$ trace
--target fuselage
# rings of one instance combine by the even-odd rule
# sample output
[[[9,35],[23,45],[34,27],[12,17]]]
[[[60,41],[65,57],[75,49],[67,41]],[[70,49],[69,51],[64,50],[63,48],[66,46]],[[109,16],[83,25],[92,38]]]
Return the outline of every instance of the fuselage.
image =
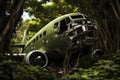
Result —
[[[37,50],[46,51],[48,47],[49,48],[54,48],[52,49],[59,47],[57,48],[61,47],[62,49],[63,45],[64,47],[66,42],[63,42],[66,40],[59,40],[62,38],[60,38],[63,32],[68,30],[70,28],[70,24],[74,23],[75,21],[79,21],[86,20],[86,18],[83,14],[79,13],[70,13],[72,14],[68,14],[60,17],[52,21],[45,26],[37,33],[26,43],[25,48],[25,52],[27,53],[33,50]],[[61,34],[57,34],[57,32],[59,33]]]
[[[90,29],[94,28],[95,30],[95,26],[92,25],[92,27],[90,26],[88,26],[89,22],[88,23],[86,27],[86,24],[87,18],[84,14],[78,13],[69,13],[71,14],[67,14],[57,18],[52,21],[45,26],[40,30],[26,43],[24,52],[27,53],[26,55],[30,53],[31,51],[35,51],[36,50],[46,54],[50,60],[54,60],[56,59],[63,58],[65,54],[65,50],[66,51],[68,46],[70,45],[68,44],[75,44],[80,42],[75,40],[79,38],[77,37],[80,37],[83,33],[85,34],[89,32],[89,28]],[[89,35],[84,39],[86,40],[92,36],[90,36]]]

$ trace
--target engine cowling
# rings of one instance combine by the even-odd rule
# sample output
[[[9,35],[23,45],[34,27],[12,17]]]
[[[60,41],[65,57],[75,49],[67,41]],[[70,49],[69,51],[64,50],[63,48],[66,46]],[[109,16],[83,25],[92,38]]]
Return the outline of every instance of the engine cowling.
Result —
[[[95,49],[92,53],[92,58],[98,59],[99,58],[106,53],[102,50],[100,49]]]
[[[38,66],[42,67],[42,68],[47,66],[48,64],[48,58],[46,54],[42,52],[41,52],[38,50],[34,50],[30,52],[26,55],[25,61],[26,63],[32,66]]]

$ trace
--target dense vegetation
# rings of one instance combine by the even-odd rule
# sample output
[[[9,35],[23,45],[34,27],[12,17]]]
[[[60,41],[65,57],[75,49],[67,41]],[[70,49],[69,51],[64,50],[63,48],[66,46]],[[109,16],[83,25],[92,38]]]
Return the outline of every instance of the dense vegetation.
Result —
[[[54,74],[52,74],[48,71],[45,69],[41,69],[43,68],[37,67],[29,66],[19,62],[7,60],[6,61],[2,61],[0,64],[0,80],[55,80],[55,78],[56,78]]]
[[[27,40],[33,36],[36,32],[49,22],[55,18],[67,13],[75,12],[79,12],[83,13],[96,20],[98,24],[98,28],[100,32],[100,37],[99,46],[107,52],[107,55],[103,58],[94,63],[88,62],[87,63],[87,64],[81,66],[81,68],[75,68],[68,74],[59,79],[66,80],[109,80],[118,80],[120,79],[119,74],[120,76],[120,67],[119,63],[120,59],[120,11],[120,1],[118,0],[0,0],[0,79],[3,80],[53,80],[57,80],[57,75],[53,74],[47,69],[42,69],[38,67],[34,67],[26,65],[23,63],[16,61],[14,61],[3,55],[6,53],[10,53],[17,50],[14,49],[12,52],[11,45],[18,44],[23,44],[26,42],[24,38],[25,36],[23,35],[27,34]],[[24,11],[26,11],[31,17],[31,19],[25,20],[24,21],[21,17]],[[16,51],[19,52],[19,50]]]
[[[71,72],[69,74],[65,74],[64,77],[62,73],[62,76],[59,76],[53,72],[51,70],[38,67],[35,67],[29,66],[20,62],[13,61],[9,60],[2,61],[0,60],[1,61],[0,66],[0,80],[119,80],[120,78],[120,52],[117,52],[119,53],[108,55],[106,55],[99,60],[95,60],[94,63],[88,62],[87,63],[82,65],[82,67],[78,68],[73,68]],[[1,56],[0,59],[2,59]]]
[[[119,80],[120,78],[120,61],[119,63],[120,59],[120,52],[117,52],[119,53],[108,55],[107,55],[102,58],[96,62],[92,64],[88,63],[87,62],[88,66],[80,68],[74,68],[71,74],[67,75],[62,79],[65,80]]]

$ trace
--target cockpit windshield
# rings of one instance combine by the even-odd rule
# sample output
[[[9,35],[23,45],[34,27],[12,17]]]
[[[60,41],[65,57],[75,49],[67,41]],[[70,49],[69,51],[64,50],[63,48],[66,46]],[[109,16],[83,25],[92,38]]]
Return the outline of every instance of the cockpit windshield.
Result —
[[[74,15],[70,17],[73,19],[80,18],[84,18],[84,16],[82,15]]]

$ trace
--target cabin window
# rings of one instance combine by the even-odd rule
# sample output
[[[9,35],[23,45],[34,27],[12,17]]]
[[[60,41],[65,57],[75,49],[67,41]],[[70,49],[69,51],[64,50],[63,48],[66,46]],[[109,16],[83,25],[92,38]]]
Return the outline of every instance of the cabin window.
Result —
[[[54,24],[54,28],[57,28],[58,26],[58,22]]]
[[[38,36],[36,39],[36,42],[39,38]]]
[[[42,36],[42,34],[40,34],[40,39]]]
[[[60,33],[62,33],[67,30],[68,27],[66,23],[65,19],[61,21],[60,22]]]
[[[34,38],[33,42],[37,41],[35,40]]]
[[[43,34],[44,37],[46,35],[46,31],[44,31]]]
[[[73,19],[80,18],[84,18],[83,15],[75,15],[70,17]]]

